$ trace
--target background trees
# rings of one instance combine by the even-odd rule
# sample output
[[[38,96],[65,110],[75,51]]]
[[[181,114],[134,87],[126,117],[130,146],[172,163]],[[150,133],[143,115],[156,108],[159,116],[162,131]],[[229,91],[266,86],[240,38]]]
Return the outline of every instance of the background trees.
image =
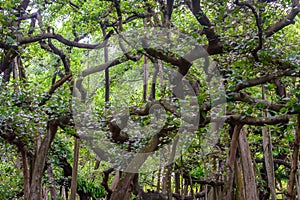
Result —
[[[49,195],[53,199],[70,196],[71,178],[77,179],[77,192],[81,199],[96,198],[107,196],[113,199],[127,198],[162,199],[170,198],[181,199],[205,198],[210,199],[274,199],[278,198],[295,199],[298,194],[298,176],[299,122],[297,118],[299,110],[299,34],[300,27],[298,14],[300,10],[299,0],[266,3],[255,1],[170,1],[36,1],[25,0],[0,2],[1,35],[0,46],[1,61],[0,70],[2,79],[0,116],[1,180],[0,192],[1,198],[45,199]],[[133,71],[135,66],[147,64],[150,72],[161,66],[168,68],[171,64],[194,85],[200,107],[199,113],[201,120],[192,145],[173,165],[164,166],[149,174],[140,174],[122,173],[109,168],[109,164],[99,160],[99,152],[97,156],[82,142],[79,157],[73,156],[74,138],[78,138],[72,115],[71,100],[74,83],[79,84],[77,77],[83,76],[83,86],[87,85],[85,81],[95,73],[81,64],[86,60],[88,49],[103,49],[103,64],[109,60],[106,54],[106,46],[116,34],[135,29],[151,28],[150,27],[174,28],[192,37],[208,52],[210,60],[215,63],[222,76],[225,88],[226,112],[221,118],[225,122],[218,144],[204,157],[200,156],[201,144],[201,133],[209,131],[207,127],[212,123],[209,117],[211,107],[215,102],[209,96],[208,86],[199,74],[199,69],[184,62],[183,58],[145,48],[142,52],[130,52],[114,62],[109,62],[110,70],[103,73],[103,86],[98,91],[99,115],[104,116],[105,106],[109,108],[109,102],[117,101],[108,93],[118,93],[121,86],[117,83],[126,71]],[[150,77],[148,81],[144,79],[149,91],[144,95],[144,99],[159,100],[163,97],[160,88],[161,84]],[[120,135],[120,131],[116,131],[113,121],[108,121],[107,131],[116,143],[124,143],[129,137]],[[131,102],[135,108],[144,109],[142,102],[144,89],[137,93]],[[78,162],[78,173],[74,173],[74,165]],[[165,129],[166,134],[170,134],[173,130]],[[191,52],[200,52],[196,46]],[[82,98],[85,94],[83,90],[79,90]]]

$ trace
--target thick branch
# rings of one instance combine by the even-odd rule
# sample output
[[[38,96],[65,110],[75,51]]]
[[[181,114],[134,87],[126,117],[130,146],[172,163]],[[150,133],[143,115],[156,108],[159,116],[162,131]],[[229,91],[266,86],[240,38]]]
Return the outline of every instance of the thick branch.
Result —
[[[242,90],[242,89],[258,85],[263,84],[270,81],[275,79],[279,77],[286,76],[296,76],[298,75],[297,71],[293,70],[287,70],[283,71],[277,71],[273,73],[264,75],[260,77],[246,80],[247,81],[243,81],[243,82],[236,85],[234,91],[236,92]]]
[[[49,100],[51,96],[55,91],[58,88],[64,83],[69,80],[72,76],[72,74],[69,74],[67,75],[61,79],[57,81],[57,82],[53,84],[48,92],[48,93],[45,97],[39,104],[39,106],[43,105],[45,104],[47,100]]]
[[[210,21],[203,11],[201,10],[200,5],[200,0],[192,0],[192,12],[193,14],[201,25],[204,26],[203,31],[204,29],[204,34],[205,34],[209,42],[209,44],[215,44],[219,42],[219,38],[217,34],[215,32]]]
[[[85,77],[91,74],[102,71],[111,67],[125,62],[129,60],[129,58],[125,56],[122,56],[122,57],[115,59],[106,63],[102,64],[101,65],[90,68],[87,69],[83,71],[81,75],[83,76],[81,77]]]
[[[264,104],[264,108],[265,108],[279,112],[279,111],[287,105],[283,104],[279,104],[270,102],[266,100],[258,99],[256,99],[247,94],[247,93],[242,92],[240,93],[236,93],[229,97],[231,98],[227,99],[230,101],[239,101],[253,104],[262,103]]]
[[[252,51],[253,57],[254,55],[255,60],[258,60],[258,57],[257,52],[261,49],[263,45],[262,28],[261,23],[261,19],[254,7],[250,4],[246,2],[239,2],[239,0],[235,0],[237,1],[235,2],[238,6],[245,7],[249,8],[252,12],[254,16],[256,21],[256,25],[258,29],[258,40],[259,40],[258,44],[254,50]]]
[[[164,51],[151,48],[150,48],[146,42],[145,41],[143,45],[146,52],[148,54],[153,57],[157,58],[171,64],[175,66],[178,66],[179,70],[179,71],[183,76],[186,75],[189,69],[192,65],[193,64],[183,57],[176,58],[178,57],[171,52],[164,53],[165,51],[164,49]]]
[[[60,49],[59,49],[52,44],[51,39],[48,39],[48,43],[50,48],[52,49],[55,54],[59,55],[62,61],[64,66],[65,72],[67,74],[71,73],[70,66],[70,61],[67,55]]]
[[[18,8],[18,10],[21,16],[23,13],[25,13],[25,11],[27,8],[30,2],[30,0],[23,0]]]
[[[243,115],[233,115],[229,116],[225,116],[225,122],[235,124],[245,124],[259,126],[269,125],[284,124],[289,122],[289,116],[287,115],[283,115],[275,116],[264,118],[259,118]]]
[[[80,48],[93,49],[98,49],[102,48],[106,45],[107,41],[107,39],[111,36],[113,32],[111,30],[107,36],[105,39],[106,39],[103,43],[99,44],[86,44],[73,41],[75,42],[73,42],[66,39],[61,36],[61,35],[53,33],[45,33],[30,37],[26,38],[21,38],[19,41],[19,45],[31,43],[43,40],[44,39],[48,39],[50,38],[55,39],[64,44],[68,46],[76,47]]]
[[[14,48],[15,50],[16,46],[13,46],[1,41],[0,42],[0,48],[2,49],[6,49],[7,50],[11,48]]]
[[[295,22],[294,20],[297,15],[298,15],[300,11],[300,6],[298,1],[298,5],[297,6],[297,1],[293,1],[293,6],[289,14],[284,18],[274,24],[266,29],[266,37],[270,37],[274,34],[281,30],[287,26],[291,24],[294,24]]]

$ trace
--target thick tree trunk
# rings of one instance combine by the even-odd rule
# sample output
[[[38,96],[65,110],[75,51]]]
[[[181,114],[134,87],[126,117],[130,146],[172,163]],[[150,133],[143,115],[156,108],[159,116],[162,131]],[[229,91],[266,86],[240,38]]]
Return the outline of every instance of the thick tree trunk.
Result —
[[[131,184],[133,179],[135,175],[135,173],[123,173],[123,175],[118,184],[116,189],[112,194],[110,200],[130,200],[131,193],[132,191]]]
[[[243,125],[239,124],[237,125],[235,125],[232,137],[230,146],[230,150],[228,159],[227,164],[228,165],[226,181],[225,189],[223,199],[226,200],[231,200],[232,198],[233,185],[234,173],[234,169],[236,157],[238,142],[239,134],[241,129]]]
[[[236,199],[241,200],[245,200],[245,188],[243,176],[243,173],[241,161],[240,155],[236,160],[235,166],[236,182],[237,187],[236,194]]]
[[[300,109],[298,112],[297,121],[297,125],[294,142],[293,152],[292,159],[291,170],[288,183],[287,194],[287,200],[294,200],[294,187],[297,169],[299,152],[300,140]]]
[[[28,200],[30,192],[30,180],[28,168],[28,164],[27,159],[28,159],[27,154],[28,153],[24,151],[20,152],[22,153],[22,159],[23,169],[24,185],[24,200]]]
[[[129,198],[130,198],[131,189],[132,189],[130,184],[132,181],[135,175],[136,174],[131,172],[137,172],[147,159],[149,155],[150,154],[143,154],[147,152],[151,152],[155,151],[160,142],[159,139],[159,135],[155,134],[151,139],[148,144],[143,147],[140,151],[140,154],[138,154],[133,158],[132,159],[128,165],[125,171],[130,172],[132,173],[125,173],[120,180],[117,186],[115,192],[114,190],[111,196],[111,200],[117,199],[115,200],[121,199],[125,200]]]
[[[175,193],[180,194],[180,174],[178,170],[179,169],[176,169],[175,174],[174,183],[175,181]]]
[[[53,140],[58,128],[58,123],[55,121],[49,121],[48,124],[47,130],[48,130],[46,135],[42,142],[40,147],[36,154],[34,164],[31,183],[30,187],[30,191],[29,200],[39,200],[41,197],[42,193],[42,189],[41,187],[42,183],[42,179],[44,171],[46,160],[48,153],[49,148]]]
[[[171,178],[172,168],[172,164],[171,164],[167,166],[166,167],[166,175],[165,173],[166,179],[166,189],[167,195],[169,200],[172,200],[172,191]]]
[[[245,188],[245,199],[254,200],[258,200],[258,194],[254,171],[252,161],[251,154],[247,140],[246,134],[243,129],[242,129],[240,133],[239,142],[239,146],[242,163],[243,171],[244,182]]]
[[[80,139],[78,138],[75,139],[74,150],[74,158],[72,174],[71,189],[71,193],[70,200],[75,200],[77,191],[77,185],[78,169],[79,152],[80,144]]]
[[[44,187],[43,194],[43,198],[44,196],[43,200],[48,200],[48,188],[46,187]]]
[[[51,196],[51,200],[55,200],[57,199],[56,190],[54,184],[54,180],[55,182],[53,175],[52,165],[50,164],[47,169],[47,171],[49,178],[49,187]]]
[[[165,167],[164,168],[162,180],[162,192],[165,193],[167,192],[167,180],[166,173],[167,171]]]
[[[158,192],[161,191],[161,175],[162,167],[160,166],[158,170],[157,179],[157,188],[156,189]]]
[[[193,199],[195,199],[195,197],[193,189],[193,184],[192,179],[190,173],[189,176],[189,181],[190,189],[190,193]],[[206,189],[206,197],[207,195],[207,187]]]
[[[267,178],[268,182],[268,186],[270,190],[272,200],[276,200],[276,195],[275,180],[274,165],[272,149],[272,145],[271,138],[269,130],[265,127],[264,126],[262,131],[263,139],[263,143],[264,159],[266,170]]]
[[[275,180],[274,165],[272,149],[272,142],[270,133],[269,128],[268,130],[266,126],[262,127],[263,148],[265,163],[267,176],[268,182],[268,186],[270,190],[272,200],[276,200],[276,195]],[[262,99],[265,99],[265,89],[263,85],[262,88]],[[265,112],[263,112],[263,117],[267,117]]]
[[[110,188],[111,188],[111,189],[113,192],[116,188],[121,176],[121,171],[116,171],[116,174]]]

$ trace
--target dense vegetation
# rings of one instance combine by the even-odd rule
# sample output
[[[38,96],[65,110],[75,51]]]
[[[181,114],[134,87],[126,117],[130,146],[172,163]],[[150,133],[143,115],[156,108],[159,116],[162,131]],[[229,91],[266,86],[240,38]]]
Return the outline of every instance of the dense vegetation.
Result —
[[[300,4],[299,0],[265,1],[247,0],[243,1],[157,0],[104,1],[88,0],[11,0],[0,2],[0,71],[1,75],[0,100],[0,199],[23,199],[27,200],[48,199],[164,199],[254,199],[298,199],[300,194],[299,156],[300,136],[300,67],[300,24],[299,20]],[[180,138],[187,138],[188,144],[180,143]]]

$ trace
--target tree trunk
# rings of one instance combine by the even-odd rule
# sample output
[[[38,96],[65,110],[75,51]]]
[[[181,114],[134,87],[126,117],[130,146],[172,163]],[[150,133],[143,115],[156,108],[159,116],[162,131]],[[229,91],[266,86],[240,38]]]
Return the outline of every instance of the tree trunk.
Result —
[[[111,196],[110,200],[130,200],[131,192],[132,191],[131,184],[133,179],[135,175],[135,173],[123,173],[123,175],[118,184],[115,191],[114,190]]]
[[[44,196],[43,200],[48,200],[48,188],[46,187],[44,187],[44,195],[42,196]]]
[[[79,193],[79,196],[80,200],[89,200],[90,198],[90,196],[86,194],[82,193]]]
[[[296,189],[295,191],[297,193],[294,195],[298,195],[299,193],[299,179],[298,181],[299,176],[298,178],[299,168],[297,171],[297,175],[295,176],[296,178],[295,177]],[[299,200],[300,196],[299,198],[299,195],[297,199]]]
[[[171,164],[167,166],[166,167],[166,175],[165,173],[166,179],[166,189],[167,195],[169,200],[172,200],[172,191],[171,178],[172,168],[172,164]]]
[[[148,60],[146,56],[144,56],[144,70],[143,85],[143,100],[145,101],[147,100],[148,88],[148,74],[149,76],[148,69]]]
[[[77,191],[77,185],[78,169],[79,152],[80,144],[80,139],[78,138],[75,139],[74,150],[74,160],[72,174],[71,189],[71,193],[70,200],[75,200]]]
[[[50,164],[47,169],[47,171],[49,178],[49,187],[51,196],[51,200],[55,200],[57,199],[56,190],[54,184],[55,184],[54,181],[55,181],[53,175],[52,165]]]
[[[58,123],[55,121],[49,121],[48,124],[47,131],[48,129],[47,134],[42,142],[40,147],[36,154],[35,158],[33,171],[32,175],[32,179],[31,183],[30,188],[29,200],[39,200],[42,194],[42,187],[41,189],[43,173],[44,173],[45,164],[47,157],[49,148],[53,140],[58,128]]]
[[[176,169],[175,174],[175,180],[174,178],[175,186],[175,193],[180,194],[180,174],[178,170],[179,169]]]
[[[112,192],[113,191],[116,189],[117,185],[120,180],[121,175],[121,171],[116,171],[116,174],[110,188],[111,188]]]
[[[60,192],[60,196],[65,200],[67,200],[66,194],[66,190],[64,186],[61,186]]]
[[[155,100],[156,98],[156,87],[157,77],[159,72],[159,68],[158,63],[156,60],[153,64],[154,66],[154,73],[152,78],[152,82],[150,90],[149,99],[148,97],[149,101]]]
[[[189,178],[190,192],[191,196],[193,199],[194,200],[196,199],[194,193],[193,188],[193,184],[192,179],[190,174],[189,173]],[[207,196],[207,187],[206,189],[206,198]]]
[[[248,144],[246,135],[243,129],[242,129],[240,133],[239,142],[240,151],[242,163],[244,180],[245,190],[245,199],[258,200],[258,194],[254,171],[252,162],[251,153],[249,148],[249,144]]]
[[[287,200],[294,200],[294,191],[295,177],[297,170],[299,150],[300,142],[300,109],[298,112],[297,121],[297,125],[294,142],[293,152],[292,159],[291,170],[288,183],[287,194]]]
[[[241,129],[243,125],[239,124],[237,125],[235,125],[232,137],[230,146],[230,150],[227,163],[228,167],[227,168],[227,175],[226,179],[225,192],[223,198],[225,200],[231,200],[232,198],[233,185],[234,173],[234,168],[236,157],[238,142],[239,134]]]
[[[156,148],[159,143],[159,137],[156,135],[154,135],[146,146],[145,146],[140,150],[140,154],[138,154],[131,160],[126,169],[126,171],[135,172],[137,172],[147,159],[149,155],[150,154],[143,154],[146,152],[153,152]],[[115,200],[121,199],[126,200],[130,198],[131,191],[131,183],[135,175],[135,173],[124,173],[117,186],[115,192],[114,190],[112,194],[110,199]]]
[[[110,98],[110,83],[109,72],[109,68],[106,68],[105,71],[105,102],[108,103]],[[104,47],[104,62],[107,63],[109,59],[108,54],[108,49],[106,45]],[[106,38],[107,36],[106,31],[106,27],[104,26],[102,26],[103,38]],[[106,106],[107,108],[107,105]]]
[[[262,127],[263,148],[265,163],[269,190],[270,188],[271,198],[272,200],[276,200],[276,195],[275,180],[274,165],[272,149],[272,142],[270,133],[269,128],[268,130],[266,126]],[[265,99],[265,89],[263,85],[262,88],[262,99]],[[267,117],[265,112],[263,112],[263,117]]]
[[[167,192],[167,179],[166,175],[167,171],[165,166],[164,168],[162,180],[162,192],[165,193]]]
[[[156,190],[159,192],[161,189],[161,175],[162,167],[160,166],[158,170],[157,179],[157,186]]]
[[[243,173],[242,168],[241,160],[240,156],[236,159],[235,168],[236,180],[237,190],[236,195],[236,199],[241,200],[245,200],[245,190]]]
[[[23,169],[24,185],[24,200],[28,200],[30,192],[30,180],[28,168],[28,164],[27,159],[28,159],[27,154],[28,153],[24,151],[20,152],[22,153],[22,159]]]

